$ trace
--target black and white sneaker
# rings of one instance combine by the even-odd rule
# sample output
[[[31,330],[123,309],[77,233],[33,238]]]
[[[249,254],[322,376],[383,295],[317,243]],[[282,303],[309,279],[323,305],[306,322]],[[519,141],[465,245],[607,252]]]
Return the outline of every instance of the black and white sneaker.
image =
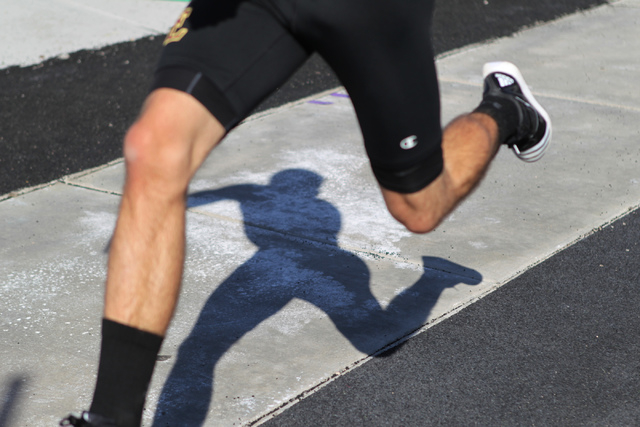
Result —
[[[67,417],[60,421],[59,425],[63,427],[71,426],[74,427],[118,427],[116,423],[112,420],[99,415],[90,413],[85,411],[80,414],[71,414]]]
[[[533,162],[539,160],[547,149],[551,137],[552,129],[551,122],[548,114],[535,99],[527,85],[519,70],[514,64],[507,62],[491,62],[484,65],[483,74],[485,87],[482,99],[487,100],[494,98],[510,99],[517,107],[519,118],[519,122],[516,132],[508,137],[504,144],[508,145],[521,160],[528,162]]]

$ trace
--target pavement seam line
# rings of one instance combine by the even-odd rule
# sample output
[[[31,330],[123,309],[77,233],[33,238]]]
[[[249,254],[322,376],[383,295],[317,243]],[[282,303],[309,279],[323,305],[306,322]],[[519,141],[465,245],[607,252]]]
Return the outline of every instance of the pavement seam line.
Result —
[[[358,254],[368,257],[372,257],[381,258],[390,262],[411,264],[426,270],[436,271],[461,277],[472,277],[457,272],[453,272],[430,266],[426,266],[418,262],[412,260],[399,257],[391,256],[385,253],[368,250],[361,248],[343,244],[334,244],[328,241],[290,233],[260,224],[237,219],[227,216],[204,211],[199,209],[187,208],[187,211],[197,214],[241,225],[245,225],[251,227],[279,234],[292,240],[323,245],[331,248],[334,247],[350,252],[355,255]],[[68,186],[109,195],[122,196],[121,192],[108,190],[93,186],[74,182],[65,179],[61,179],[45,184],[40,187],[33,187],[33,191],[60,183]],[[9,198],[14,197],[9,193]]]
[[[298,235],[287,233],[277,229],[254,223],[248,222],[223,215],[207,212],[199,209],[187,208],[187,211],[221,220],[238,224],[245,224],[248,226],[280,234],[289,238],[325,245],[330,247],[335,246],[340,249],[367,257],[375,257],[396,263],[404,263],[414,265],[420,268],[451,274],[462,277],[471,277],[457,272],[452,272],[434,267],[426,266],[416,261],[399,257],[391,256],[385,253],[368,250],[361,248],[343,244],[333,244],[330,242]],[[73,181],[74,179],[81,178],[109,167],[123,162],[122,157],[106,164],[57,179],[41,185],[28,188],[0,196],[0,202],[17,197],[58,184],[62,184],[68,186],[109,195],[122,196],[123,193]],[[327,91],[330,93],[335,90]]]
[[[105,194],[118,196],[122,196],[122,193],[114,191],[102,189],[100,188],[84,184],[82,184],[71,182],[67,182],[61,181],[61,183],[71,187],[78,188],[86,190]]]
[[[532,90],[532,93],[537,97],[541,97],[558,100],[574,102],[603,107],[626,110],[636,112],[640,112],[640,107],[629,106],[617,104],[591,100],[563,95],[554,94]],[[440,77],[439,80],[444,83],[458,84],[477,88],[482,87],[482,84],[476,83],[454,78]]]
[[[473,278],[472,276],[468,276],[459,272],[453,272],[431,266],[426,266],[419,262],[390,255],[386,253],[372,251],[352,246],[339,243],[335,244],[331,242],[286,232],[278,229],[255,223],[237,219],[223,215],[208,212],[197,209],[189,208],[188,211],[194,213],[213,218],[238,224],[242,224],[254,228],[279,234],[293,241],[298,241],[322,245],[331,248],[335,248],[347,251],[355,255],[361,255],[365,257],[373,257],[396,263],[402,263],[414,265],[424,270],[436,271],[460,277]]]
[[[124,158],[119,158],[104,164],[67,175],[48,182],[29,187],[22,188],[2,195],[0,195],[0,202],[13,198],[19,197],[23,195],[49,187],[59,183],[67,185],[73,185],[77,187],[83,187],[83,184],[73,183],[73,180],[86,176],[123,162]],[[106,192],[110,191],[94,188],[95,191]],[[91,189],[88,186],[87,189]]]

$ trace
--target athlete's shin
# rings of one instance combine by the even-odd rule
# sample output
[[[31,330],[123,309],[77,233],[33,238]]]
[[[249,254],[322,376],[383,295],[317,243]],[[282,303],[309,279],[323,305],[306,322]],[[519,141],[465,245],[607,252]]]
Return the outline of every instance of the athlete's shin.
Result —
[[[131,132],[125,144],[127,175],[119,216],[110,251],[105,302],[105,318],[160,335],[164,335],[174,310],[178,295],[181,280],[184,256],[185,199],[188,177],[178,177],[177,166],[161,160],[165,154],[150,152],[149,143],[132,140]],[[172,167],[174,171],[163,174],[162,169]]]
[[[498,139],[498,127],[494,119],[487,115],[478,113],[473,113],[460,116],[454,120],[445,128],[443,136],[443,154],[446,172],[449,176],[449,182],[448,189],[452,194],[455,204],[462,200],[472,192],[484,176],[490,163],[496,155],[500,145]]]

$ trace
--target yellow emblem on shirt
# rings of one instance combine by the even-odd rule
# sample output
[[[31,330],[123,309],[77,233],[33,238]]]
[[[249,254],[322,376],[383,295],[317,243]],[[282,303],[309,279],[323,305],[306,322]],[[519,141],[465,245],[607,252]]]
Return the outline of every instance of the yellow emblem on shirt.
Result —
[[[165,39],[163,45],[165,46],[173,42],[178,42],[190,31],[186,28],[184,28],[184,24],[191,14],[193,10],[190,6],[184,10],[184,11]]]

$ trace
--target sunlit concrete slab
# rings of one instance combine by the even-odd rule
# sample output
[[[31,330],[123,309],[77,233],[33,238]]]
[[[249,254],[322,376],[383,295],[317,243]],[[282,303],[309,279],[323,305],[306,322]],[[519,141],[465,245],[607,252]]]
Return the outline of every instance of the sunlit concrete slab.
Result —
[[[632,59],[634,53],[640,51],[640,40],[637,35],[637,28],[640,21],[640,3],[636,0],[614,1],[609,5],[599,7],[593,10],[572,15],[488,44],[465,48],[439,62],[439,72],[444,80],[471,82],[481,86],[483,78],[477,72],[484,62],[496,60],[509,60],[517,63],[523,72],[525,78],[535,92],[549,96],[624,109],[640,110],[636,80],[640,70],[640,63]]]
[[[10,410],[17,425],[56,425],[56,420],[65,406],[84,404],[92,392],[88,386],[96,372],[96,355],[99,350],[100,325],[106,256],[104,251],[110,237],[118,203],[117,199],[58,184],[54,186],[0,203],[0,360],[0,389],[5,390],[13,383],[15,392],[12,397],[3,402],[3,408]]]
[[[1,0],[0,26],[11,42],[4,42],[0,62],[0,68],[16,65],[24,66],[38,63],[45,59],[84,49],[93,49],[116,43],[133,40],[147,36],[166,34],[177,19],[186,4],[182,2],[155,0],[29,0],[21,1]]]

